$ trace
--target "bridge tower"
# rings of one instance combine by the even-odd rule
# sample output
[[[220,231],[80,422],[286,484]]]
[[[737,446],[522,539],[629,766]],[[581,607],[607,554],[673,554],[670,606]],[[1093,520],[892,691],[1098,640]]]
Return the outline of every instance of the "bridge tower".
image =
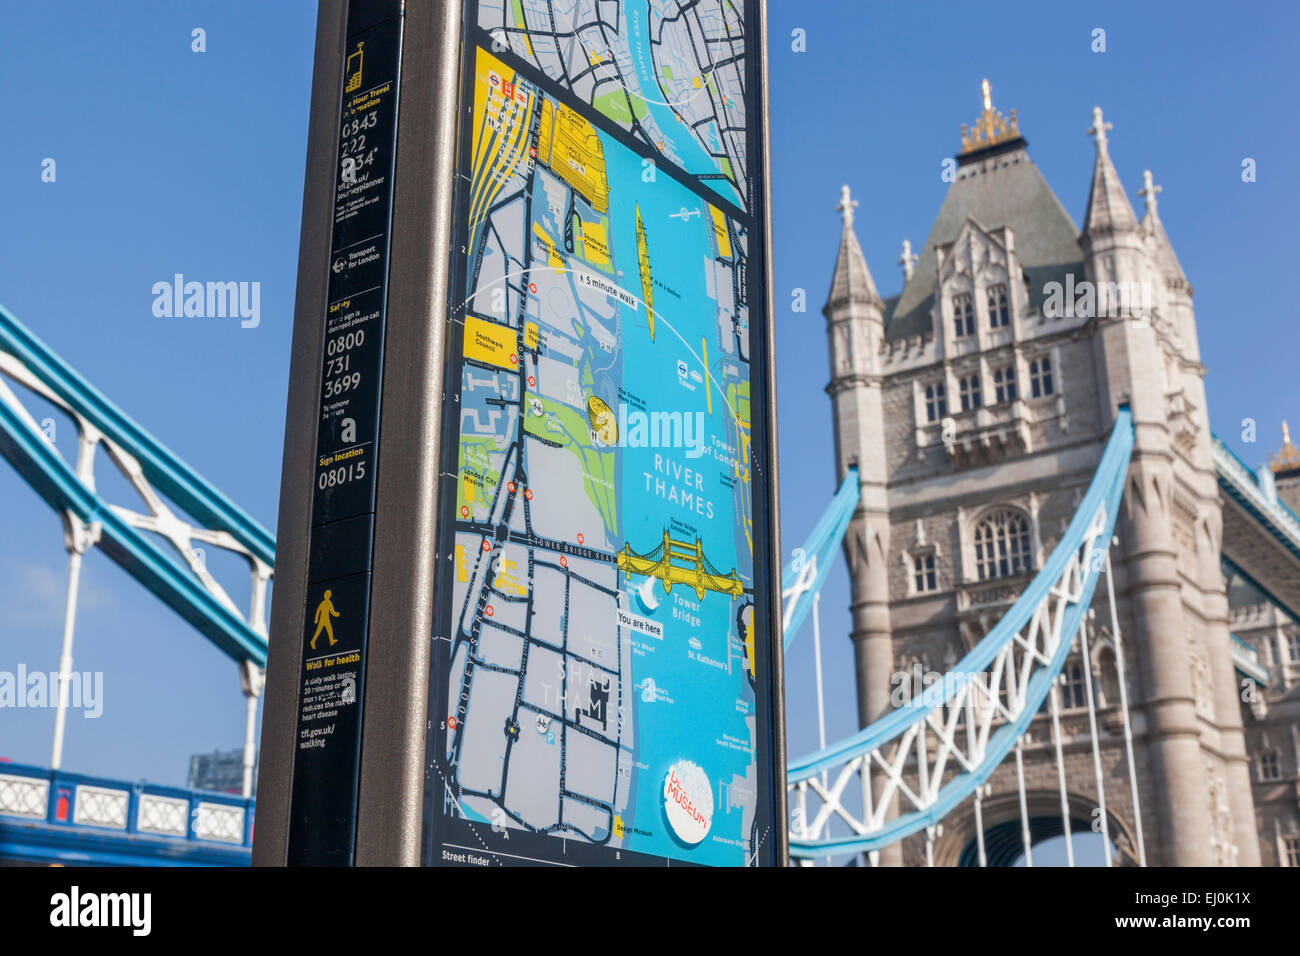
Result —
[[[902,293],[883,299],[877,292],[852,229],[852,202],[846,192],[840,206],[845,222],[827,316],[838,475],[857,462],[863,498],[845,546],[850,570],[860,720],[872,721],[954,665],[1007,611],[1059,540],[1090,482],[1121,404],[1131,406],[1137,436],[1113,554],[1119,636],[1112,633],[1106,587],[1099,587],[1087,626],[1090,660],[1073,651],[1058,688],[1068,798],[1062,814],[1049,716],[1034,720],[1023,753],[1032,838],[1091,826],[1099,810],[1085,698],[1085,669],[1093,673],[1109,831],[1122,863],[1136,861],[1138,808],[1148,863],[1172,865],[1258,864],[1259,848],[1219,556],[1222,524],[1190,287],[1158,218],[1155,182],[1144,176],[1145,217],[1138,220],[1115,171],[1102,112],[1094,110],[1095,169],[1081,231],[1033,164],[1014,109],[1007,117],[994,108],[986,80],[981,114],[963,133],[950,186],[919,257],[904,244]],[[1020,830],[1016,762],[1009,759],[994,772],[983,795],[983,831]],[[949,814],[930,848],[936,863],[961,861],[974,835],[974,817],[966,809]],[[1139,809],[1130,796],[1119,704],[1119,642],[1134,727]],[[901,848],[904,862],[923,862],[922,840],[913,836]]]
[[[1119,534],[1129,614],[1133,622],[1154,787],[1154,809],[1164,860],[1173,865],[1258,864],[1259,853],[1235,672],[1229,646],[1227,597],[1219,556],[1222,524],[1191,290],[1158,217],[1156,193],[1149,171],[1144,174],[1145,218],[1138,223],[1110,158],[1107,133],[1111,126],[1095,107],[1090,134],[1095,138],[1096,160],[1082,236],[1086,274],[1098,294],[1113,287],[1139,293],[1098,303],[1091,333],[1102,414],[1121,400],[1131,403],[1136,437]]]
[[[853,229],[856,202],[845,184],[838,207],[844,224],[829,296],[823,311],[827,321],[831,380],[826,389],[833,406],[837,482],[842,481],[849,468],[857,465],[860,490],[859,504],[846,533],[843,546],[851,577],[852,634],[860,726],[864,726],[888,712],[891,687],[889,678],[894,669],[890,624],[890,592],[886,563],[891,549],[885,463],[878,452],[885,438],[880,352],[884,336],[883,305]],[[881,861],[889,866],[902,863],[898,846],[883,852]]]

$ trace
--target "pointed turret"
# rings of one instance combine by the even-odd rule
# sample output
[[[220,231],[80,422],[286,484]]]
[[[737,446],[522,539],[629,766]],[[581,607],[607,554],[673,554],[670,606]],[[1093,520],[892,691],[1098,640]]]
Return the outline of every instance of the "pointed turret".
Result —
[[[1153,261],[1163,278],[1168,282],[1187,284],[1187,280],[1158,215],[1158,204],[1156,196],[1164,187],[1154,184],[1151,170],[1143,170],[1143,186],[1138,195],[1145,198],[1145,214],[1141,222],[1141,231],[1147,239]]]
[[[1095,164],[1080,243],[1085,253],[1086,277],[1097,297],[1091,312],[1092,368],[1104,426],[1125,403],[1132,414],[1134,441],[1125,479],[1124,503],[1116,529],[1125,583],[1121,598],[1131,610],[1134,638],[1142,663],[1138,697],[1147,715],[1146,745],[1156,786],[1156,847],[1168,866],[1204,866],[1221,857],[1219,847],[1231,847],[1245,858],[1255,819],[1229,642],[1227,606],[1215,547],[1186,546],[1173,488],[1184,487],[1203,527],[1221,528],[1201,369],[1193,351],[1195,324],[1189,301],[1175,303],[1154,259],[1152,242],[1139,224],[1109,155],[1108,129],[1100,108],[1094,108],[1090,134],[1095,138]],[[1223,769],[1214,771],[1194,728],[1209,719],[1217,729]],[[1187,587],[1200,596],[1202,610],[1190,614],[1178,597]],[[1214,778],[1221,779],[1218,811],[1207,797]]]
[[[1155,290],[1152,284],[1155,274],[1147,243],[1109,154],[1108,132],[1113,125],[1105,121],[1100,107],[1094,107],[1092,113],[1093,123],[1087,134],[1094,136],[1096,155],[1091,187],[1080,242],[1085,254],[1086,278],[1095,285],[1097,298],[1092,308],[1095,315],[1104,318],[1125,318],[1148,316],[1155,303]],[[1141,413],[1135,407],[1134,414],[1140,421]]]
[[[1093,126],[1088,130],[1088,134],[1094,136],[1096,145],[1096,159],[1083,227],[1084,236],[1093,236],[1105,233],[1123,231],[1138,231],[1138,222],[1109,155],[1107,131],[1114,125],[1104,121],[1101,107],[1093,107]]]
[[[1168,238],[1158,212],[1157,195],[1163,188],[1155,184],[1150,170],[1143,170],[1143,187],[1138,194],[1145,199],[1145,212],[1140,227],[1149,259],[1163,293],[1165,314],[1177,330],[1184,358],[1193,361],[1200,361],[1199,345],[1192,300],[1194,291],[1185,274]]]
[[[896,671],[892,649],[888,563],[891,531],[888,503],[885,426],[880,351],[884,335],[884,308],[853,229],[855,203],[845,185],[837,208],[844,224],[829,299],[823,311],[827,321],[830,380],[826,389],[833,407],[836,477],[841,481],[851,467],[857,467],[860,500],[845,536],[844,551],[850,570],[853,617],[853,639],[860,722],[863,727],[891,710],[891,675]],[[890,847],[881,858],[885,865],[900,865],[901,851]]]
[[[841,200],[837,207],[843,222],[841,241],[830,291],[823,313],[826,318],[830,346],[831,388],[840,380],[878,372],[879,359],[877,353],[884,331],[884,305],[878,293],[853,228],[854,212],[857,202],[852,199],[848,185],[843,185],[841,192]]]
[[[840,245],[830,291],[824,312],[829,319],[832,310],[852,302],[881,307],[881,301],[853,228],[854,215],[853,210],[858,204],[851,196],[849,186],[842,185],[841,201],[836,208],[841,212],[843,227]]]

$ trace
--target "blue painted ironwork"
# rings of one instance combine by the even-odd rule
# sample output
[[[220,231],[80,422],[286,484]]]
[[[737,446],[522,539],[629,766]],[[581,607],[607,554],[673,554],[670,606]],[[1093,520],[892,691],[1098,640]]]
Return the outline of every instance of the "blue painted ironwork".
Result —
[[[1212,452],[1221,489],[1240,504],[1268,530],[1270,534],[1294,556],[1300,559],[1300,518],[1285,502],[1278,498],[1272,483],[1272,476],[1265,465],[1259,470],[1252,470],[1216,435],[1212,435]]]
[[[184,866],[248,866],[251,860],[254,801],[233,795],[109,779],[18,764],[0,763],[0,861],[50,864]]]
[[[820,830],[832,812],[847,820],[851,818],[838,802],[848,776],[877,764],[897,782],[904,754],[928,725],[940,738],[946,729],[950,755],[955,719],[943,715],[950,703],[965,710],[971,722],[978,706],[989,719],[995,710],[1008,716],[978,749],[978,763],[955,756],[962,768],[930,798],[909,793],[918,808],[874,825],[855,821],[856,833],[848,837],[814,838],[792,832],[791,855],[798,857],[823,857],[831,853],[873,851],[933,825],[982,785],[1006,756],[1040,708],[1067,657],[1103,566],[1093,552],[1103,553],[1111,538],[1126,478],[1134,437],[1130,411],[1122,406],[1092,482],[1063,537],[1042,568],[1002,619],[945,677],[945,681],[853,735],[805,757],[789,762],[788,781],[792,788],[811,788],[826,802],[815,827],[805,818],[797,829]],[[1017,644],[1044,663],[1029,676],[1014,712],[988,702],[997,698],[996,684],[1004,679],[1003,667]],[[835,767],[841,770],[834,788],[819,782],[818,777]],[[1029,647],[1021,632],[1035,633],[1043,648]],[[891,745],[899,755],[898,760],[882,756]],[[936,762],[938,777],[942,781],[944,762]],[[976,686],[985,699],[977,703]]]
[[[1248,678],[1265,687],[1269,686],[1269,671],[1258,661],[1258,653],[1254,647],[1235,634],[1230,633],[1230,655],[1234,664],[1234,669],[1240,676]]]
[[[841,544],[860,497],[858,473],[856,467],[850,467],[830,505],[792,561],[782,571],[782,592],[794,604],[785,608],[784,646],[788,649],[810,610],[816,596],[820,591],[833,563],[834,554]]]
[[[0,453],[51,508],[100,528],[99,546],[105,553],[231,658],[265,667],[267,640],[234,610],[221,602],[161,547],[118,515],[107,501],[81,481],[44,436],[8,404],[0,400]],[[212,530],[226,532],[253,556],[269,567],[274,565],[275,545],[273,536],[103,396],[0,305],[0,353],[8,353],[77,419],[79,429],[88,424],[139,462],[146,479],[186,513]]]

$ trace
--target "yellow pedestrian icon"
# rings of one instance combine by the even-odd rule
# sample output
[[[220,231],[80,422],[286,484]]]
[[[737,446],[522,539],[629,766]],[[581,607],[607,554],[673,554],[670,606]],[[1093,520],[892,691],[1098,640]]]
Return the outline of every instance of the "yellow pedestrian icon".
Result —
[[[315,650],[318,638],[323,630],[327,635],[331,646],[337,643],[333,634],[331,617],[340,617],[339,612],[334,607],[331,600],[332,594],[331,590],[325,590],[323,598],[315,612],[314,621],[316,625],[316,630],[310,643],[311,650]]]

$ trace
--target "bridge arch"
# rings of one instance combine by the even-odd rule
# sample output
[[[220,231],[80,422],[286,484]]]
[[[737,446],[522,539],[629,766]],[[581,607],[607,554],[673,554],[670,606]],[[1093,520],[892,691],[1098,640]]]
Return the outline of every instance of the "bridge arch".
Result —
[[[982,806],[987,865],[1009,867],[1024,851],[1018,792],[1013,791],[985,797]],[[943,822],[943,834],[935,840],[934,850],[934,866],[978,866],[974,803],[966,801],[962,806],[949,813]],[[1025,793],[1031,848],[1064,832],[1059,791],[1054,789],[1027,789]],[[1108,806],[1106,813],[1109,833],[1115,853],[1112,865],[1138,866],[1135,852],[1136,840],[1131,823]],[[1097,801],[1094,797],[1071,793],[1066,796],[1071,834],[1091,833]]]

